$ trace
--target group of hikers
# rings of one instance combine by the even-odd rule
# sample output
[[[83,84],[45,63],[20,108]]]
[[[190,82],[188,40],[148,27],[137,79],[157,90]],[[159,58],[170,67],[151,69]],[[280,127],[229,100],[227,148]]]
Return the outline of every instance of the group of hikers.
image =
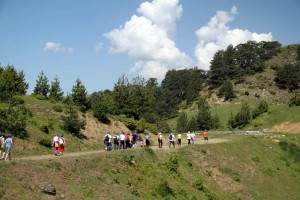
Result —
[[[0,137],[0,152],[1,160],[9,160],[7,159],[11,160],[11,150],[13,142],[12,138],[12,134],[10,133],[9,133],[6,139],[5,137],[5,133],[2,133]]]
[[[53,138],[53,143],[52,143],[54,150],[54,155],[56,156],[60,155],[61,156],[62,156],[65,149],[66,143],[63,132],[59,138],[59,134],[57,133],[55,133],[55,136]],[[59,154],[58,153],[59,150]]]
[[[115,150],[132,148],[136,149],[138,146],[143,147],[149,147],[150,145],[150,138],[149,134],[146,134],[144,138],[139,134],[137,132],[131,133],[133,134],[127,133],[126,136],[124,132],[123,131],[120,135],[116,132],[112,137],[112,135],[109,131],[105,136],[104,139],[104,143],[106,146],[105,150],[108,151],[112,150],[112,148]],[[113,148],[112,146],[113,143]]]
[[[149,147],[150,145],[150,137],[148,133],[143,137],[142,134],[138,134],[137,132],[131,133],[127,133],[126,136],[124,132],[123,131],[120,135],[116,132],[113,136],[109,131],[105,136],[103,141],[106,147],[105,148],[106,151],[111,151],[112,149],[117,150],[132,148],[136,149],[138,146],[143,147]],[[188,145],[194,144],[196,136],[195,132],[190,133],[190,131],[188,131],[187,136],[187,141]],[[174,133],[170,133],[168,138],[169,142],[169,148],[173,147],[174,149],[175,145],[175,141],[176,139]],[[157,135],[158,147],[161,148],[163,147],[163,137],[162,133],[159,132]],[[183,135],[179,132],[177,136],[177,145],[181,147],[182,136]],[[208,133],[206,129],[203,133],[204,141],[204,142],[208,142]]]

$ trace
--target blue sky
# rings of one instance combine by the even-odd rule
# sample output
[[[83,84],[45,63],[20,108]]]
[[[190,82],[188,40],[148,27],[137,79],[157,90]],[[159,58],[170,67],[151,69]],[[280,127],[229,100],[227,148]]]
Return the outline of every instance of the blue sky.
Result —
[[[276,40],[284,45],[298,43],[300,42],[300,0],[288,0],[284,1],[276,0],[208,0],[156,0],[150,1],[138,0],[27,0],[0,0],[0,62],[2,66],[14,65],[17,70],[23,70],[29,86],[28,93],[32,92],[39,74],[44,71],[50,82],[57,76],[65,93],[70,92],[77,78],[81,80],[89,93],[107,89],[112,89],[120,76],[124,74],[130,79],[139,75],[149,78],[155,77],[161,80],[167,70],[185,68],[198,67],[207,70],[212,56],[217,50],[226,48],[230,44],[244,43],[248,40],[267,41]]]

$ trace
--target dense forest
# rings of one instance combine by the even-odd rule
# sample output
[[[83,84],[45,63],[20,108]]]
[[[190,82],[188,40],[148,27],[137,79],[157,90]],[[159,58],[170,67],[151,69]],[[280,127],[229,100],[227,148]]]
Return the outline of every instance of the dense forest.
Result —
[[[247,76],[263,72],[266,67],[265,62],[279,54],[282,48],[280,42],[258,42],[251,41],[235,46],[230,45],[224,50],[219,50],[213,57],[209,71],[204,71],[196,67],[179,70],[169,70],[160,84],[155,78],[146,79],[140,76],[134,78],[130,81],[125,75],[121,75],[115,84],[112,90],[99,91],[89,95],[80,79],[76,80],[71,93],[65,96],[60,86],[59,78],[55,77],[51,84],[43,71],[39,74],[32,94],[38,99],[52,102],[56,111],[61,113],[62,109],[58,102],[67,105],[68,109],[64,110],[65,114],[62,118],[63,123],[62,128],[65,130],[80,136],[80,131],[85,125],[84,120],[80,119],[77,111],[86,112],[92,112],[94,117],[104,123],[110,123],[109,115],[123,116],[127,127],[132,130],[144,131],[146,129],[153,131],[169,132],[170,130],[165,120],[179,115],[177,126],[177,131],[209,129],[217,129],[219,122],[218,115],[212,116],[210,112],[210,107],[205,96],[199,96],[201,90],[206,89],[215,93],[220,97],[224,97],[224,101],[229,101],[236,97],[233,89],[234,85],[242,83]],[[25,75],[23,71],[17,72],[13,66],[9,65],[5,67],[0,66],[0,100],[2,104],[0,111],[0,124],[4,131],[16,133],[19,138],[27,137],[26,126],[26,118],[30,117],[30,111],[25,108],[21,96],[27,93],[28,85],[25,81]],[[296,59],[282,66],[274,66],[276,78],[274,79],[279,89],[287,90],[296,94],[292,101],[299,106],[299,96],[297,92],[300,86],[300,45],[297,45],[297,54]],[[263,101],[252,112],[245,102],[240,112],[236,116],[232,115],[228,123],[228,128],[237,128],[247,124],[250,118],[255,118],[260,114],[267,111],[268,103]],[[198,115],[188,120],[185,112],[178,112],[182,106],[188,106],[196,101],[198,106]]]

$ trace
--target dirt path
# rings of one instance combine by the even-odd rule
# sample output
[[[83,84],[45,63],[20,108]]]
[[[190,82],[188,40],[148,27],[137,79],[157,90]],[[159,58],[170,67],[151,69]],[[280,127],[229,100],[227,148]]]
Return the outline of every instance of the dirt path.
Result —
[[[27,160],[34,160],[53,159],[60,159],[64,157],[71,157],[84,156],[92,154],[102,153],[106,152],[103,150],[97,150],[93,151],[89,151],[77,152],[66,153],[62,156],[55,156],[51,154],[49,155],[30,156],[15,158],[12,159],[16,161]],[[230,140],[219,138],[213,138],[209,140],[208,144],[211,144],[222,143],[230,141]],[[165,143],[162,148],[163,150],[167,150],[169,149],[168,144]],[[203,140],[199,140],[201,141],[196,141],[196,144],[205,145]],[[152,146],[150,147],[154,150],[159,149],[158,146]],[[187,146],[187,144],[185,143],[180,147]],[[175,147],[178,148],[178,147],[179,146]],[[140,149],[139,147],[138,149]]]

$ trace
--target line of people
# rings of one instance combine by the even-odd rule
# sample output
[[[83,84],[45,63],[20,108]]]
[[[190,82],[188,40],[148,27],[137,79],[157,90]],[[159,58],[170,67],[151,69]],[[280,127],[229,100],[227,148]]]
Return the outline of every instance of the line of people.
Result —
[[[11,160],[11,150],[13,142],[12,138],[12,134],[10,132],[8,135],[6,139],[5,137],[5,133],[2,133],[0,139],[0,157],[2,154],[1,160],[9,160],[7,159]]]
[[[196,136],[195,132],[192,132],[188,131],[187,136],[187,144],[190,145],[195,143]],[[170,133],[169,136],[169,148],[171,148],[171,146],[175,147],[175,137],[174,133]],[[162,148],[163,144],[163,137],[161,133],[158,133],[157,137],[158,141],[158,144],[159,148]],[[182,138],[182,134],[179,132],[177,136],[177,145],[180,146],[181,146]],[[206,144],[208,141],[208,133],[206,129],[203,133],[204,141]]]
[[[105,135],[104,140],[104,144],[106,145],[105,150],[107,151],[111,151],[112,149],[117,150],[133,148],[136,149],[138,146],[143,147],[149,147],[150,145],[150,138],[149,134],[146,134],[144,137],[136,132],[132,133],[133,134],[127,133],[126,136],[124,132],[123,131],[120,135],[116,132],[112,137],[112,134],[109,132]]]

